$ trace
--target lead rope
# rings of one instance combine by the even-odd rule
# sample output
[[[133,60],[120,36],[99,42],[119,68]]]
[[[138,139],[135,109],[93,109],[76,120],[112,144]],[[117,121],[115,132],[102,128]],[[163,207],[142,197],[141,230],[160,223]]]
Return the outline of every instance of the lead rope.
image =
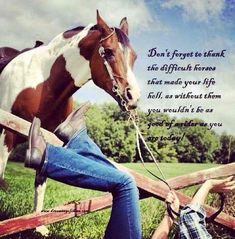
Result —
[[[170,187],[168,183],[166,182],[166,178],[161,169],[156,159],[152,153],[143,136],[137,124],[136,123],[135,118],[134,120],[132,116],[132,122],[136,130],[136,139],[137,147],[140,158],[143,165],[149,172],[160,180],[164,182],[169,188],[170,190]],[[161,178],[154,174],[146,168],[144,163],[145,163],[143,159],[141,150],[139,141],[140,139],[146,148],[154,162],[162,177],[163,178]],[[159,156],[161,154],[157,152]]]
[[[129,111],[130,115],[130,119],[131,119],[134,126],[136,130],[136,141],[138,153],[141,160],[141,162],[146,171],[156,178],[164,183],[170,189],[168,190],[172,190],[171,186],[170,186],[166,180],[166,178],[159,165],[158,162],[147,144],[140,130],[136,120],[137,116],[137,112],[135,111]],[[155,174],[150,170],[146,167],[145,162],[142,155],[140,144],[140,139],[149,153],[154,162],[154,163],[156,166],[161,175],[161,177],[160,177]],[[180,215],[171,208],[170,203],[166,202],[167,207],[167,211],[169,215],[172,219],[173,220],[175,219],[174,215],[178,217]],[[159,156],[161,156],[161,154],[157,151],[156,151]]]
[[[138,126],[136,121],[137,117],[137,111],[132,110],[132,111],[128,109],[126,101],[123,97],[119,90],[119,88],[114,76],[112,69],[112,68],[107,60],[106,61],[104,47],[101,45],[98,50],[98,51],[100,55],[103,59],[106,69],[111,80],[112,80],[113,86],[112,90],[115,95],[121,99],[121,104],[129,114],[129,119],[131,119],[136,131],[136,141],[138,153],[141,160],[141,162],[146,171],[159,180],[166,184],[170,191],[172,189],[168,183],[167,184],[166,178],[161,169],[156,159],[147,144]],[[140,138],[149,153],[161,175],[161,177],[158,176],[146,167],[144,160],[142,156],[139,140]],[[172,209],[170,205],[170,203],[166,203],[167,205],[167,210],[170,217],[174,220],[176,218],[172,215],[174,214],[179,217],[179,214]],[[112,32],[108,37],[105,38],[105,40],[113,34]],[[114,75],[117,77],[122,78],[124,77]],[[158,152],[157,150],[158,155],[162,155]]]
[[[129,112],[130,116],[129,118],[131,119],[134,126],[136,130],[136,141],[138,153],[141,160],[141,162],[146,171],[161,181],[166,184],[170,191],[171,190],[172,190],[171,186],[167,183],[166,178],[161,169],[157,161],[146,142],[141,132],[137,123],[138,122],[137,118],[137,113],[135,110],[134,112],[129,110],[127,110]],[[148,169],[145,164],[142,154],[139,140],[140,138],[142,142],[146,148],[154,162],[161,175],[161,177],[158,176]],[[224,205],[225,201],[225,197],[224,193],[218,193],[221,201],[220,207],[217,212],[216,212],[206,219],[206,223],[210,223],[214,221],[217,216],[222,212]],[[167,211],[169,215],[172,219],[173,221],[175,218],[175,216],[179,218],[180,214],[173,210],[171,207],[170,203],[166,202],[167,207]],[[159,156],[161,156],[161,154],[157,151],[156,151]],[[127,109],[127,106],[125,104],[126,108]]]
[[[130,118],[136,130],[136,141],[138,153],[141,160],[142,164],[146,171],[161,181],[166,184],[170,191],[171,190],[172,190],[171,186],[167,183],[166,178],[161,169],[157,161],[146,142],[137,124],[137,119],[136,121],[137,116],[137,112],[135,110],[133,114],[133,112],[128,110],[128,111],[130,114]],[[162,177],[162,178],[156,175],[146,167],[142,154],[140,146],[140,144],[139,140],[140,138],[146,148],[158,169]],[[216,212],[206,219],[206,223],[210,223],[214,221],[217,216],[222,212],[224,205],[225,201],[225,197],[224,193],[218,193],[221,201],[220,207],[217,212]],[[170,203],[166,202],[167,206],[167,211],[169,215],[172,219],[173,221],[175,218],[175,216],[179,218],[180,214],[173,210],[171,207]],[[156,151],[159,156],[161,156],[161,154],[157,151]]]

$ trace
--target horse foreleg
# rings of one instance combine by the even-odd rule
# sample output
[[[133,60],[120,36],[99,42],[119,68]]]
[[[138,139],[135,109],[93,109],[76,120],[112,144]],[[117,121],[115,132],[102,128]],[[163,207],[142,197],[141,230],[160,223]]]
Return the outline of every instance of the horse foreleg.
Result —
[[[45,195],[46,186],[46,182],[47,178],[36,173],[35,182],[35,187],[34,204],[34,211],[37,212],[41,212],[43,208],[44,197]],[[40,233],[40,234],[44,236],[48,236],[49,232],[49,230],[45,227],[47,226],[40,226],[36,228],[36,231]]]
[[[2,134],[0,136],[0,181],[4,181],[4,175],[6,167],[9,154],[7,146],[5,144],[5,134],[3,131]]]

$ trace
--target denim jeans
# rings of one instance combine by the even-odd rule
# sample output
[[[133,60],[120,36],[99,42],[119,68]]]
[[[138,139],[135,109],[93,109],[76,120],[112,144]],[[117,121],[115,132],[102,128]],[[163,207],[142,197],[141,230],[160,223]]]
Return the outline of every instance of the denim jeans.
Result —
[[[86,127],[77,132],[67,144],[65,147],[57,147],[47,143],[44,165],[42,166],[41,173],[46,176],[55,180],[71,185],[83,188],[92,189],[112,193],[113,201],[111,216],[106,230],[104,238],[109,239],[129,239],[127,238],[137,239],[141,238],[141,230],[139,204],[139,193],[133,177],[130,175],[117,169],[113,164],[108,161],[99,148],[91,139],[87,134]]]

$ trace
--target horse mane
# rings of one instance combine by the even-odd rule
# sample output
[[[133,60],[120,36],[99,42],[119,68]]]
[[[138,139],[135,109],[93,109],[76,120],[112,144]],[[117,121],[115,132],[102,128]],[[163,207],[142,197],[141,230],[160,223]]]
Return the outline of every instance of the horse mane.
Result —
[[[125,46],[129,46],[129,40],[128,36],[120,29],[115,27],[112,29],[114,29],[116,34],[117,34],[118,41]],[[69,34],[69,33],[82,31],[85,27],[83,26],[79,26],[68,30],[63,33],[65,34]],[[94,25],[94,26],[89,29],[91,30],[99,30],[98,25]]]

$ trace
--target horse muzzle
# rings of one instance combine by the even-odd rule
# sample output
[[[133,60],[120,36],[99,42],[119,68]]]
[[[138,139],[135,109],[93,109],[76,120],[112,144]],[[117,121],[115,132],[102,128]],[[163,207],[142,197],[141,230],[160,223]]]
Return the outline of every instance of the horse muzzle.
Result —
[[[123,111],[127,111],[136,109],[137,107],[138,100],[136,101],[130,100],[129,98],[127,99],[124,97],[120,97],[122,98],[119,98],[118,102],[120,107]]]
[[[117,101],[121,109],[124,111],[132,110],[137,108],[137,103],[139,99],[140,95],[138,91],[137,93],[131,89],[133,88],[127,87],[121,92],[117,84],[114,84],[114,85],[112,90]]]

